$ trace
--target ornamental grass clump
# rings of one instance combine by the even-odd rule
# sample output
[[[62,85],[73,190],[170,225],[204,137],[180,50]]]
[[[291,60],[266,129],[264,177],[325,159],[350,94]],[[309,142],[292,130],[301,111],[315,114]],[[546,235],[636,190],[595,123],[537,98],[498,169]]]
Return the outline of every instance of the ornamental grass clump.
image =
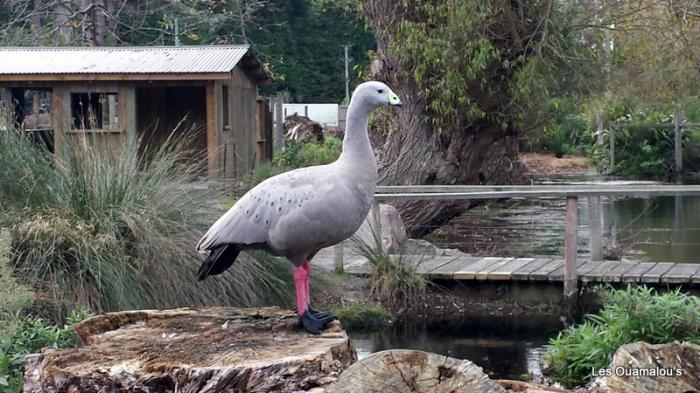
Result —
[[[416,272],[416,265],[407,260],[403,254],[395,255],[390,255],[378,240],[375,245],[368,244],[358,239],[354,239],[360,254],[368,260],[371,265],[368,285],[369,297],[376,300],[400,319],[401,317],[415,314],[424,304],[428,283],[421,275]]]
[[[550,346],[544,358],[553,377],[557,380],[567,384],[578,384],[591,380],[593,368],[600,369],[607,367],[618,348],[624,344],[642,341],[652,344],[667,343],[675,340],[700,343],[700,299],[677,290],[661,293],[645,286],[629,286],[621,291],[610,288],[601,290],[606,305],[596,314],[585,315],[583,322],[562,332],[555,338],[550,341]]]
[[[60,311],[83,307],[95,312],[124,309],[219,305],[248,306],[279,303],[287,295],[288,285],[280,281],[275,270],[288,268],[284,264],[261,263],[250,257],[244,256],[226,273],[212,280],[198,283],[196,273],[202,258],[195,251],[196,242],[221,213],[216,202],[224,198],[215,190],[191,186],[204,174],[201,163],[193,161],[186,151],[188,140],[181,138],[170,138],[158,148],[148,149],[137,140],[105,148],[96,137],[80,135],[64,144],[62,158],[58,158],[34,146],[22,132],[0,131],[0,223],[9,229],[11,236],[10,264],[14,275],[25,284],[29,284]]]

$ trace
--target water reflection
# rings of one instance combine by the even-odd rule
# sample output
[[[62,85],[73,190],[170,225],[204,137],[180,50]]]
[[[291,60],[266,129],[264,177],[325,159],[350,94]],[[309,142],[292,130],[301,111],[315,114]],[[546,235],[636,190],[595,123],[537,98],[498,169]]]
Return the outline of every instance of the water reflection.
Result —
[[[542,373],[538,362],[545,350],[544,346],[550,337],[555,336],[561,327],[560,322],[555,316],[531,317],[492,317],[473,317],[457,323],[432,325],[403,330],[391,329],[374,333],[352,333],[351,337],[361,358],[371,353],[387,349],[414,349],[437,353],[461,359],[469,359],[481,367],[493,378],[520,379],[526,374],[532,375],[535,380],[541,380]]]
[[[665,196],[646,199],[629,199],[609,201],[604,204],[604,220],[609,228],[616,230],[610,234],[612,240],[615,236],[617,242],[632,251],[637,251],[645,259],[652,261],[691,262],[699,263],[700,247],[700,197]]]
[[[643,199],[637,198],[602,198],[604,241],[608,256],[616,256],[636,260],[700,263],[700,197],[682,196],[666,196]],[[494,255],[503,255],[503,250],[508,250],[508,256],[522,257],[544,255],[563,255],[564,201],[560,199],[525,199],[493,203],[470,210],[435,232],[442,246],[458,248],[465,252]],[[585,197],[579,200],[579,256],[588,257],[588,207]],[[617,184],[621,186],[639,183],[602,181],[596,177],[582,178],[567,177],[556,181],[549,179],[538,184]]]

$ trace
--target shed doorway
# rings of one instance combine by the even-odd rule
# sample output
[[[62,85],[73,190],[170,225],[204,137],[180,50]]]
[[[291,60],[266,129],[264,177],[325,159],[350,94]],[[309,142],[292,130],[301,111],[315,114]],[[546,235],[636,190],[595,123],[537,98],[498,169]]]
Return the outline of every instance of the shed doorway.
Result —
[[[188,135],[187,155],[203,164],[206,171],[207,144],[206,123],[206,90],[205,86],[145,87],[138,86],[136,90],[136,124],[137,134],[143,141],[142,146],[161,146],[174,130],[176,135]]]

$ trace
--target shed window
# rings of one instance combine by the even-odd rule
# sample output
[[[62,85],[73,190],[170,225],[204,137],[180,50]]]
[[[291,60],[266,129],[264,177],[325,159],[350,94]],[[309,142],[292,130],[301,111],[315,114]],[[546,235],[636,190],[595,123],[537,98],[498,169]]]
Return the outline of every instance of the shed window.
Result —
[[[71,104],[72,124],[74,129],[95,130],[108,130],[117,131],[119,122],[118,115],[119,110],[118,105],[118,97],[117,93],[71,93]]]

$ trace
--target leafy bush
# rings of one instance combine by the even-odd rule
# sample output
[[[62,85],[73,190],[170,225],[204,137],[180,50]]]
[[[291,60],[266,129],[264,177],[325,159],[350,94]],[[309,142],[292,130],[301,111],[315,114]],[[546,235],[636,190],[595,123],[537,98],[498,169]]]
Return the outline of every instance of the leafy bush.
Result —
[[[286,299],[285,286],[279,283],[271,266],[243,255],[225,275],[201,283],[196,281],[196,271],[201,260],[194,248],[203,231],[221,214],[211,201],[224,199],[217,192],[189,186],[200,173],[201,166],[188,160],[183,151],[186,140],[168,140],[159,150],[149,152],[148,159],[143,155],[138,141],[129,142],[114,148],[111,153],[97,147],[97,141],[88,138],[64,145],[64,159],[58,159],[36,149],[24,135],[13,131],[2,131],[0,135],[0,195],[2,220],[11,226],[11,263],[14,275],[32,285],[54,303],[58,311],[84,307],[96,312],[120,309],[218,305],[248,306],[273,303]]]
[[[338,317],[344,329],[349,330],[359,330],[368,331],[379,330],[391,326],[392,322],[392,315],[385,309],[380,306],[374,305],[366,305],[354,302],[345,308],[332,307],[330,311]]]
[[[630,101],[609,102],[605,107],[606,130],[602,133],[602,143],[592,145],[590,152],[591,158],[602,171],[610,171],[609,153],[611,129],[614,129],[615,147],[615,161],[614,174],[632,175],[655,178],[671,178],[674,172],[674,128],[671,126],[674,122],[675,105],[668,104],[658,105],[645,105]],[[700,140],[695,129],[685,129],[683,135],[684,169],[696,171],[700,169],[700,160],[695,159],[700,151]],[[700,112],[700,100],[689,98],[682,105],[686,121],[694,123]],[[669,124],[665,127],[619,127],[623,125],[653,125],[655,124]]]
[[[623,290],[606,289],[601,291],[606,301],[604,307],[596,314],[586,315],[582,323],[566,330],[550,341],[550,346],[544,358],[555,378],[564,383],[580,383],[592,378],[591,371],[593,367],[600,369],[608,366],[616,350],[622,345],[633,342],[642,341],[653,344],[664,343],[676,340],[700,343],[700,298],[682,293],[678,290],[664,293],[657,293],[654,289],[643,286],[629,286]]]
[[[22,390],[25,361],[27,355],[38,352],[45,347],[60,348],[75,347],[77,338],[73,330],[74,325],[91,315],[86,312],[80,312],[74,311],[68,316],[67,323],[62,326],[52,325],[40,318],[35,316],[23,317],[17,314],[10,319],[0,320],[0,393],[15,393]]]
[[[289,168],[298,168],[316,165],[321,165],[328,164],[336,160],[339,156],[342,150],[342,141],[334,137],[326,137],[323,144],[314,139],[308,139],[299,143],[288,140],[285,147],[275,156],[273,161],[278,167]]]
[[[592,137],[590,120],[585,115],[578,113],[579,109],[571,100],[559,99],[551,99],[550,105],[553,109],[550,120],[540,129],[534,129],[525,133],[522,141],[524,150],[531,151],[541,151],[545,150],[552,153],[557,157],[562,157],[568,155],[584,154],[591,143]]]
[[[269,178],[287,171],[289,169],[275,165],[273,162],[264,162],[256,167],[256,168],[248,180],[249,186],[251,188],[261,182]]]
[[[286,140],[284,148],[276,154],[271,163],[264,163],[257,167],[250,179],[251,187],[268,178],[293,169],[310,166],[328,164],[336,160],[342,152],[342,141],[334,137],[325,137],[324,143],[320,143],[315,139],[309,139],[299,142],[295,142],[290,140]]]

